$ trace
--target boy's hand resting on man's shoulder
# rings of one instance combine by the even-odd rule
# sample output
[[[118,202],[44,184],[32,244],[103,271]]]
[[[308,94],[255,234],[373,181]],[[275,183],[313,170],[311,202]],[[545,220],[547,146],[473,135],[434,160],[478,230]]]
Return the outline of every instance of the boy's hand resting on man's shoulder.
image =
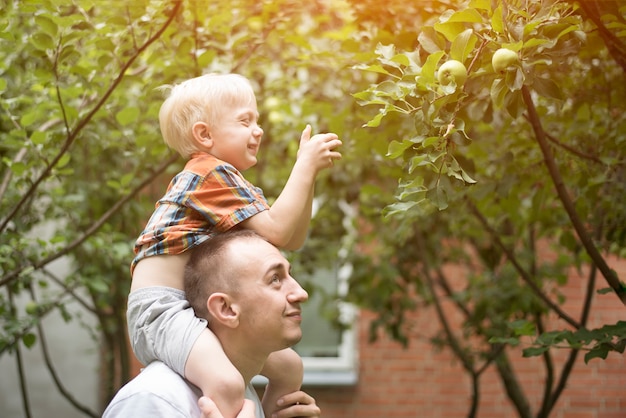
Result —
[[[315,399],[303,391],[297,391],[284,396],[279,399],[277,403],[277,408],[269,418],[321,417],[321,410],[316,404]],[[198,404],[202,413],[202,418],[224,418],[218,409],[214,402],[208,397],[203,396],[199,399]],[[255,418],[255,405],[251,400],[245,399],[243,407],[236,418]]]
[[[285,418],[308,417],[321,417],[321,410],[316,404],[315,399],[303,391],[296,391],[280,398],[277,403],[279,408],[270,416],[265,418]]]

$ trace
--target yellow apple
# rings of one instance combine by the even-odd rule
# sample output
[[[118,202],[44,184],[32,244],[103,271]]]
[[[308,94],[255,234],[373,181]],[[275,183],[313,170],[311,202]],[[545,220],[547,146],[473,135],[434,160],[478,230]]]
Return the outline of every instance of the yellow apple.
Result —
[[[504,73],[508,67],[516,64],[520,61],[518,55],[516,52],[506,48],[500,48],[493,54],[492,59],[492,64],[493,68],[496,73]]]
[[[437,78],[441,85],[448,85],[454,80],[457,86],[462,86],[466,80],[468,76],[466,67],[460,61],[454,60],[450,60],[441,65],[438,71]]]

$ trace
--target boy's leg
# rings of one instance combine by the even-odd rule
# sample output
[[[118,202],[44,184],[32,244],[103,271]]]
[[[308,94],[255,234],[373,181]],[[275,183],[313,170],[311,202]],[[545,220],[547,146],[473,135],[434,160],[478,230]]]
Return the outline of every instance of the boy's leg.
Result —
[[[266,416],[270,418],[277,407],[276,403],[281,396],[300,390],[303,378],[303,367],[302,360],[298,354],[292,349],[288,348],[270,354],[261,372],[269,381],[264,393],[262,401],[263,408]]]
[[[218,339],[207,327],[196,340],[190,352],[185,365],[185,378],[199,387],[204,395],[210,397],[218,407],[224,418],[236,418],[243,406],[246,386],[242,376],[226,356]]]

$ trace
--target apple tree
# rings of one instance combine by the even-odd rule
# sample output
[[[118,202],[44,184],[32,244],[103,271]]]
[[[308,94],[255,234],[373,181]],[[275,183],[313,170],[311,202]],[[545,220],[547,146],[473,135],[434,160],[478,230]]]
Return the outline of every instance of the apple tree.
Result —
[[[435,306],[442,332],[431,340],[452,350],[470,376],[474,393],[468,416],[477,416],[481,373],[493,364],[520,417],[548,416],[562,392],[577,355],[585,351],[585,361],[624,351],[626,344],[626,321],[588,330],[587,323],[593,299],[617,298],[626,305],[626,288],[606,259],[611,256],[626,257],[624,181],[625,169],[626,112],[624,108],[625,8],[617,2],[509,1],[472,0],[460,2],[428,2],[418,14],[424,23],[405,22],[401,29],[380,21],[374,14],[360,14],[362,28],[371,30],[370,39],[376,40],[375,53],[356,67],[377,77],[370,87],[354,94],[360,104],[373,110],[364,126],[389,135],[385,157],[402,171],[399,181],[389,192],[389,183],[369,185],[379,205],[387,201],[383,221],[375,214],[367,218],[371,256],[356,256],[354,266],[361,266],[351,281],[351,299],[380,313],[372,328],[384,328],[401,341],[407,342],[407,312],[422,304]],[[544,397],[539,405],[531,405],[512,370],[508,346],[517,346],[528,336],[534,343],[524,348],[524,356],[544,356],[546,373]],[[581,274],[588,265],[586,300],[575,313],[564,310],[565,295],[559,289],[571,279],[573,270]],[[551,348],[569,346],[569,355],[561,372],[554,371]],[[467,275],[461,287],[445,270],[446,264],[462,265]],[[461,330],[451,327],[451,313],[442,307],[450,303],[464,319]],[[595,296],[596,275],[605,282],[604,290]],[[403,6],[393,1],[390,5],[399,14]]]

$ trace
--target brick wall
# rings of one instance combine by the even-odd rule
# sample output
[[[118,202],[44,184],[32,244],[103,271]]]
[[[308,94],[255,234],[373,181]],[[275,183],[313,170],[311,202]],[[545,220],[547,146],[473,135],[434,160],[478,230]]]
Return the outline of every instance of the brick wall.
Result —
[[[374,344],[368,344],[368,323],[375,315],[362,311],[359,323],[360,357],[360,375],[358,384],[354,387],[304,388],[315,398],[322,409],[324,418],[361,418],[466,417],[470,403],[471,389],[470,379],[459,363],[448,351],[438,352],[425,339],[439,328],[432,309],[423,309],[413,316],[415,334],[407,349],[383,336]],[[626,418],[626,364],[624,355],[612,352],[606,360],[593,360],[586,365],[580,352],[565,390],[551,414],[551,418]],[[481,397],[477,416],[481,418],[518,417],[507,396],[492,365],[481,377]],[[534,415],[538,409],[544,385],[544,371],[541,358],[522,358],[519,351],[509,351],[509,357],[529,399]],[[593,327],[626,319],[626,309],[614,294],[595,296],[588,326]],[[584,271],[582,277],[574,273],[567,288],[568,301],[564,307],[570,315],[577,319],[586,284]],[[614,259],[611,266],[618,271],[618,277],[626,277],[626,262],[618,263]],[[560,371],[567,352],[555,352],[555,370]],[[607,287],[606,282],[598,275],[598,288]],[[568,328],[563,323],[558,329]]]

